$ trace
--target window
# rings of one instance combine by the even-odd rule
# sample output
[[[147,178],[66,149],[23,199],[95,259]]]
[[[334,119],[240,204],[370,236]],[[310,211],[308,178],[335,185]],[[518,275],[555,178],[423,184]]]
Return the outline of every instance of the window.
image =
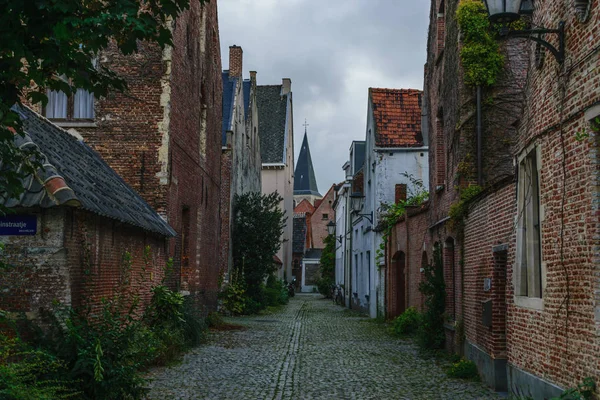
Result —
[[[49,119],[73,120],[78,119],[94,119],[94,98],[93,94],[83,89],[77,89],[74,95],[69,97],[63,92],[47,90],[48,102],[45,109],[45,116]]]
[[[536,146],[531,149],[519,160],[518,171],[518,213],[517,252],[515,281],[515,295],[520,296],[538,298],[542,298],[542,276],[541,253],[541,233],[539,173],[539,148]]]
[[[322,215],[322,219],[325,220],[329,219],[328,218],[328,214],[327,213],[323,213]]]

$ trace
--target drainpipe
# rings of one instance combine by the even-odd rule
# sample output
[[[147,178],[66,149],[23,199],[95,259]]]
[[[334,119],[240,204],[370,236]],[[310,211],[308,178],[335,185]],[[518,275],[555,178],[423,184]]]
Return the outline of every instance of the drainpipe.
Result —
[[[476,102],[477,124],[476,128],[477,142],[477,182],[480,187],[483,183],[482,172],[482,127],[481,94],[481,86],[477,86]]]

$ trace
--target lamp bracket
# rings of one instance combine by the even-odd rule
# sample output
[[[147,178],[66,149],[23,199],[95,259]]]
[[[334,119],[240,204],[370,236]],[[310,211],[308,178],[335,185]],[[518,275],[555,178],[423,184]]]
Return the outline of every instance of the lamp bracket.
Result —
[[[560,64],[563,63],[565,56],[565,25],[564,21],[560,21],[558,29],[549,29],[543,28],[539,29],[523,30],[509,31],[505,32],[503,36],[512,37],[525,38],[539,43],[548,49],[553,54]],[[540,37],[545,34],[558,34],[559,44],[558,49]]]
[[[357,216],[361,216],[364,217],[369,220],[370,223],[373,224],[373,213],[372,211],[369,213],[364,214],[358,213],[356,213]]]

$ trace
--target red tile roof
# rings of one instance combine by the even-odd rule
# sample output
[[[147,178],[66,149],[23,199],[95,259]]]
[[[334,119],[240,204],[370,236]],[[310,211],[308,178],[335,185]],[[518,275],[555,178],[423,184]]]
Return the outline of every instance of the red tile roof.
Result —
[[[307,199],[303,199],[294,209],[294,213],[314,213],[315,209],[315,208]]]
[[[393,89],[369,88],[369,96],[372,106],[372,110],[375,127],[375,144],[379,147],[417,147],[423,145],[423,139],[421,129],[421,101],[422,91],[413,89]]]

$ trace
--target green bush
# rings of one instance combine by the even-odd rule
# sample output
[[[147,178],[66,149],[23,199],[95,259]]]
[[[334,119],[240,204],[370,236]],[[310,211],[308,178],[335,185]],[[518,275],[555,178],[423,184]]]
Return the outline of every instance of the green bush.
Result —
[[[288,297],[287,287],[282,280],[278,279],[273,275],[270,275],[268,279],[265,291],[267,306],[278,306],[287,304],[289,300]]]
[[[454,378],[474,380],[478,380],[479,378],[478,370],[476,364],[469,360],[462,359],[457,362],[451,365],[447,372],[448,376]]]
[[[54,356],[42,350],[36,350],[15,337],[10,337],[0,334],[0,398],[8,400],[60,400],[74,397],[80,394],[73,387],[75,382],[63,378],[68,371],[63,363]]]
[[[399,316],[393,320],[392,324],[393,332],[397,335],[401,336],[406,335],[410,335],[415,333],[419,327],[420,323],[420,315],[415,307],[409,307]]]
[[[219,297],[222,301],[223,306],[225,310],[232,314],[237,315],[243,314],[245,312],[247,299],[246,293],[243,282],[240,280],[235,280],[231,279],[233,280],[219,293]]]
[[[334,283],[334,280],[328,277],[322,277],[318,279],[317,284],[317,289],[319,293],[327,298],[331,298],[331,289]]]
[[[419,291],[425,296],[425,309],[421,316],[421,320],[417,333],[417,341],[421,348],[425,350],[432,350],[443,349],[445,342],[444,319],[446,293],[444,280],[441,247],[437,244],[434,248],[432,265],[427,265],[423,271],[424,279],[419,286]]]
[[[209,327],[218,327],[223,325],[224,323],[223,317],[219,314],[215,312],[210,312],[205,319],[206,323]]]

